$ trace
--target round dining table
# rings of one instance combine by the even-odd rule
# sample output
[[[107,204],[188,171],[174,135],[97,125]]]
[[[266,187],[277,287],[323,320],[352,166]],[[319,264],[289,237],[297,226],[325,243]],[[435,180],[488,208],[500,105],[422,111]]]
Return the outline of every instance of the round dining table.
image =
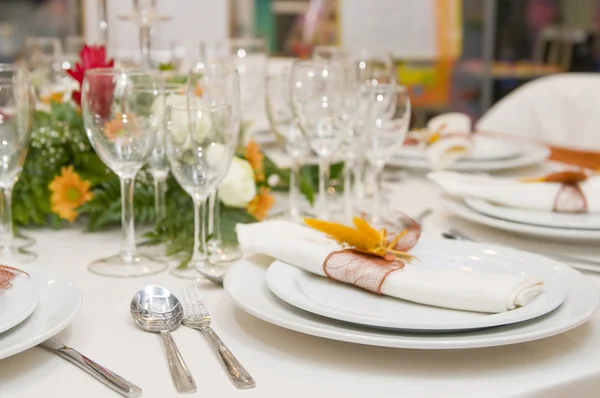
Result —
[[[596,312],[587,323],[561,335],[521,344],[465,350],[433,351],[390,349],[353,344],[315,337],[282,328],[258,319],[238,308],[223,288],[204,279],[196,283],[201,297],[211,314],[214,328],[256,381],[256,388],[241,391],[234,387],[202,334],[198,331],[181,327],[172,333],[199,389],[193,396],[236,397],[442,397],[496,397],[517,396],[540,397],[595,397],[600,388],[600,314]],[[73,322],[56,336],[59,340],[141,387],[144,397],[174,397],[178,395],[172,382],[160,336],[140,330],[131,318],[129,304],[134,294],[148,284],[162,285],[177,294],[188,281],[173,277],[167,272],[144,277],[121,279],[98,276],[88,271],[87,265],[97,258],[115,251],[119,244],[120,235],[117,229],[95,233],[85,233],[82,225],[58,231],[43,229],[27,231],[37,240],[32,248],[39,256],[33,265],[75,283],[83,294],[83,306]],[[396,175],[393,182],[385,183],[386,198],[393,206],[413,215],[430,206],[434,211],[423,223],[423,235],[436,237],[453,226],[482,241],[535,250],[548,250],[600,260],[597,244],[579,244],[542,241],[501,231],[459,220],[443,211],[439,205],[440,191],[422,175],[408,173]],[[0,361],[0,397],[12,398],[71,397],[97,398],[119,396],[76,367],[40,347],[36,347]],[[600,287],[600,276],[587,272],[587,276]]]

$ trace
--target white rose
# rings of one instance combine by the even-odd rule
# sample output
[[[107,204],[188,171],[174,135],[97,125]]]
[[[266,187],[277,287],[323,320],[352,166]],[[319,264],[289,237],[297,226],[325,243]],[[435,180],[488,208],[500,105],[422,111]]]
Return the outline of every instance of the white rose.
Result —
[[[177,111],[177,117],[172,117],[171,122],[171,127],[170,132],[175,142],[180,143],[184,142],[189,133],[189,119],[186,112]],[[153,104],[152,111],[158,120],[162,119],[165,112],[165,108],[170,106],[185,105],[187,101],[186,95],[175,94],[167,96],[165,100],[162,98],[157,98]],[[208,109],[201,109],[200,113],[194,115],[195,129],[193,136],[194,140],[201,141],[212,128],[211,113]]]
[[[226,206],[234,207],[245,208],[257,193],[254,178],[254,172],[249,162],[235,156],[231,165],[219,188],[219,198]]]

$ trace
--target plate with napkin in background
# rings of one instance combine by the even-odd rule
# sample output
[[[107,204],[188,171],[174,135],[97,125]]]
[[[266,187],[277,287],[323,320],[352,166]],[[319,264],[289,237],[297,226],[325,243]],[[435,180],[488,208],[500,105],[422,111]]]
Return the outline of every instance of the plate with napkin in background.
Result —
[[[504,178],[448,172],[433,172],[427,176],[449,195],[465,199],[465,204],[474,210],[484,215],[513,222],[556,228],[600,230],[600,175],[592,175],[588,177],[572,172],[560,172],[537,179],[520,180],[512,178]],[[569,183],[559,181],[573,175],[583,180]]]
[[[441,240],[420,242],[411,252],[418,259],[405,264],[403,268],[390,273],[381,283],[381,296],[325,278],[324,263],[331,253],[339,249],[335,243],[317,231],[284,221],[270,221],[257,224],[237,225],[239,243],[245,252],[263,254],[285,262],[275,262],[268,272],[268,285],[276,295],[299,308],[340,320],[372,326],[418,330],[460,330],[500,325],[534,318],[553,310],[562,302],[565,293],[558,278],[553,277],[551,260],[534,256],[523,261],[520,253],[505,258],[497,253],[498,248]],[[356,275],[352,278],[369,278],[373,275]]]

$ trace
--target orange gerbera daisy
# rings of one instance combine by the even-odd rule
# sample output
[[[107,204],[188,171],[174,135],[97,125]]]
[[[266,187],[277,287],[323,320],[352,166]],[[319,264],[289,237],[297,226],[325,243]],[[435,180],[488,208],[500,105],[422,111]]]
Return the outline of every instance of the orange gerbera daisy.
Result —
[[[118,114],[110,121],[105,124],[104,131],[105,136],[111,141],[115,141],[117,137],[122,136],[128,134],[137,135],[138,129],[134,116],[129,114]],[[130,127],[126,130],[127,125]]]
[[[91,182],[82,180],[78,174],[74,171],[72,166],[68,167],[63,167],[60,175],[57,175],[49,185],[51,193],[51,210],[61,218],[72,222],[77,218],[78,214],[77,209],[92,198],[92,194],[89,189]]]
[[[267,217],[269,211],[275,203],[275,199],[270,193],[270,189],[266,187],[260,187],[258,192],[255,196],[250,202],[247,207],[247,211],[258,220],[262,220]]]
[[[59,103],[61,102],[64,95],[64,93],[62,92],[56,91],[40,97],[41,102],[46,103],[44,104]]]
[[[264,181],[265,177],[264,172],[264,156],[261,151],[259,146],[255,141],[250,141],[247,146],[245,152],[245,157],[252,167],[254,171],[255,177],[255,181],[259,182]]]

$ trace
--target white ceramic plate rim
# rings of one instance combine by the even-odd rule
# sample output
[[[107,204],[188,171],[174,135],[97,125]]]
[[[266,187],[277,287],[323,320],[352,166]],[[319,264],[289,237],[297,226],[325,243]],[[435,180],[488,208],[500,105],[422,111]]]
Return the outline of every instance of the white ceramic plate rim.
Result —
[[[12,315],[4,323],[0,324],[0,333],[7,331],[19,324],[30,316],[38,305],[38,299],[39,299],[34,287],[33,282],[30,277],[19,276],[14,280],[15,288],[17,283],[23,283],[29,286],[25,287],[27,296],[17,298],[21,301],[27,299],[27,302],[21,302],[14,306],[10,304],[11,296],[15,295],[13,290],[14,288],[3,291],[5,295],[3,305],[0,310],[1,312],[13,310]]]
[[[485,200],[474,198],[465,198],[465,204],[473,210],[482,214],[499,219],[523,224],[554,228],[589,230],[600,231],[600,215],[596,214],[586,213],[575,214],[547,212],[539,210],[509,207],[494,204]],[[587,217],[587,221],[583,220]]]
[[[515,158],[523,154],[523,150],[519,147],[514,145],[510,145],[510,140],[504,139],[497,137],[488,137],[480,135],[474,135],[473,138],[474,144],[471,153],[460,161],[464,162],[481,161],[500,160]],[[401,146],[396,155],[416,159],[426,160],[426,154],[424,146],[413,145],[409,146]],[[498,151],[495,153],[476,152],[478,140],[496,141],[503,145],[502,151]]]
[[[243,259],[233,266],[225,280],[225,289],[238,307],[250,314],[265,321],[284,328],[319,337],[359,344],[393,348],[435,350],[466,349],[489,347],[521,343],[553,336],[570,330],[589,320],[598,304],[600,292],[591,282],[578,272],[565,265],[565,281],[579,286],[567,286],[568,297],[561,307],[545,316],[539,322],[546,322],[550,325],[540,328],[537,320],[464,333],[454,333],[438,334],[434,333],[420,334],[370,329],[346,323],[337,322],[305,312],[287,304],[271,293],[266,285],[266,266],[249,259]],[[571,301],[577,301],[578,308]],[[565,317],[569,318],[561,321]]]
[[[304,294],[301,288],[297,286],[298,279],[309,283],[322,289],[328,288],[317,278],[297,278],[308,275],[308,273],[284,262],[276,261],[269,266],[267,273],[267,284],[270,290],[278,297],[289,304],[306,311],[333,319],[367,326],[401,330],[424,331],[453,331],[484,328],[526,321],[546,314],[557,308],[565,300],[566,292],[559,277],[552,272],[553,267],[561,264],[550,259],[531,253],[519,252],[519,257],[527,259],[532,264],[527,271],[531,274],[539,274],[541,269],[544,274],[543,279],[546,283],[546,290],[540,294],[547,296],[533,306],[525,307],[497,314],[484,314],[476,319],[452,321],[443,321],[438,319],[426,320],[411,319],[414,315],[403,319],[399,317],[380,317],[362,313],[358,313],[334,307],[324,302],[320,302]],[[432,245],[442,245],[450,243],[459,251],[464,247],[463,242],[440,240],[431,240]],[[486,255],[481,250],[468,249],[476,256]],[[459,313],[454,310],[447,310],[449,315]],[[443,308],[436,308],[436,311],[443,311]],[[536,301],[543,298],[537,296]],[[523,270],[522,266],[518,269]]]
[[[550,150],[544,146],[529,144],[524,144],[523,153],[522,155],[514,158],[497,160],[481,161],[469,160],[468,162],[464,161],[459,161],[447,168],[447,170],[462,171],[492,171],[519,168],[534,165],[544,161],[550,156]],[[417,159],[404,157],[396,155],[388,162],[389,166],[426,170],[430,170],[429,163],[424,159]]]
[[[37,345],[60,332],[70,324],[81,308],[82,302],[82,295],[79,289],[72,283],[61,278],[57,278],[49,273],[34,266],[23,266],[19,267],[30,274],[35,285],[38,296],[40,301],[40,305],[30,318],[7,332],[10,336],[0,335],[0,360],[19,353]],[[66,310],[58,305],[56,300],[47,300],[51,298],[46,296],[49,289],[55,289],[58,287],[49,287],[50,282],[53,285],[62,284],[74,294],[75,300],[69,300],[70,307]],[[53,320],[50,326],[46,325],[40,333],[33,330],[28,330],[30,322],[38,322],[42,321],[47,323],[50,316]],[[5,341],[9,338],[18,340],[7,347]],[[62,316],[57,317],[57,311],[61,311]]]
[[[443,196],[440,199],[442,207],[453,214],[464,219],[480,224],[512,232],[542,237],[558,239],[566,239],[578,241],[600,241],[600,231],[591,230],[569,229],[555,228],[524,224],[495,218],[479,213],[470,208],[462,202],[458,200]]]

